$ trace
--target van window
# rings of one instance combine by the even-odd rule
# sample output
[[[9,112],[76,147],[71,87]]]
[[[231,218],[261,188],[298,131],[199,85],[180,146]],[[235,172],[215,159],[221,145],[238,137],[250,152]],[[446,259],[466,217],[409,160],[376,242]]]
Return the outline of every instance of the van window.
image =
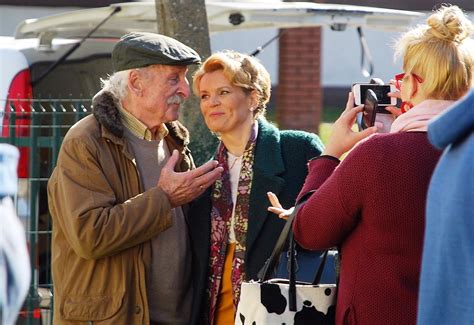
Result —
[[[33,88],[33,98],[38,99],[89,99],[101,89],[100,78],[106,78],[112,72],[111,59],[110,53],[90,56],[79,60],[68,60],[62,63],[36,85]],[[31,65],[31,75],[33,81],[44,73],[54,62],[37,62]]]

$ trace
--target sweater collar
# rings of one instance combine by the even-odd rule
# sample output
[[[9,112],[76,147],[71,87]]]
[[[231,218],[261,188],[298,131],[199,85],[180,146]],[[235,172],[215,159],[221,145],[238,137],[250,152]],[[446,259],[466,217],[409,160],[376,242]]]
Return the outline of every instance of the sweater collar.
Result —
[[[143,123],[121,105],[117,105],[120,115],[122,123],[132,134],[140,139],[149,141],[154,140],[160,141],[168,135],[168,131],[165,124],[161,124],[154,132],[150,129]]]

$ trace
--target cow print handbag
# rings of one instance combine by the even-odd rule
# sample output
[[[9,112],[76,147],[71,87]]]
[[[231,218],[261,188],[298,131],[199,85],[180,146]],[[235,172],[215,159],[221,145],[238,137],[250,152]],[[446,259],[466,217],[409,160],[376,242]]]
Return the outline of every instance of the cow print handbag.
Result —
[[[319,284],[325,266],[328,250],[324,253],[314,279],[313,283],[296,281],[295,275],[296,253],[295,242],[293,238],[292,223],[302,203],[295,207],[293,212],[289,217],[275,246],[271,256],[259,273],[259,281],[242,282],[240,299],[235,318],[235,325],[293,324],[298,325],[331,325],[335,323],[335,308],[337,288],[336,284]],[[276,278],[270,279],[278,263],[279,257],[288,239],[290,257],[289,266],[289,279]]]

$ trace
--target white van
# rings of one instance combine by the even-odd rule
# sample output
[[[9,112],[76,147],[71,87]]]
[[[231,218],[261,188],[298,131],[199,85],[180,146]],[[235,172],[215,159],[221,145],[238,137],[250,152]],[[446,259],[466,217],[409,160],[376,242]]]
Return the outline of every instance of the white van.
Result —
[[[26,20],[17,27],[15,37],[0,37],[0,57],[1,61],[0,94],[0,110],[3,110],[6,98],[29,98],[85,98],[95,93],[99,87],[98,77],[104,76],[111,71],[110,52],[117,39],[129,31],[157,31],[155,2],[132,2],[115,4],[106,7],[72,11],[43,18]],[[403,29],[414,19],[422,14],[414,12],[368,7],[299,2],[264,1],[206,1],[210,33],[265,28],[289,28],[296,27],[329,26],[335,30],[344,30],[348,27],[365,27],[374,29],[397,30]],[[42,76],[63,54],[83,41],[69,56],[46,76]],[[106,22],[88,38],[82,39],[103,20],[110,16]]]

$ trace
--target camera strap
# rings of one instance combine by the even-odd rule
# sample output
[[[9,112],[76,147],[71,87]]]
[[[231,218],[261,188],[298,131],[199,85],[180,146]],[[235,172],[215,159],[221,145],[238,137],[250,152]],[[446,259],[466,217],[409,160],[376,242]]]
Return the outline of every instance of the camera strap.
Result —
[[[360,26],[356,28],[359,36],[359,40],[361,47],[361,66],[362,74],[367,78],[371,77],[373,74],[374,69],[372,57],[365,37],[362,31],[362,29]],[[365,64],[363,63],[366,63],[368,67],[368,69],[367,69]]]

